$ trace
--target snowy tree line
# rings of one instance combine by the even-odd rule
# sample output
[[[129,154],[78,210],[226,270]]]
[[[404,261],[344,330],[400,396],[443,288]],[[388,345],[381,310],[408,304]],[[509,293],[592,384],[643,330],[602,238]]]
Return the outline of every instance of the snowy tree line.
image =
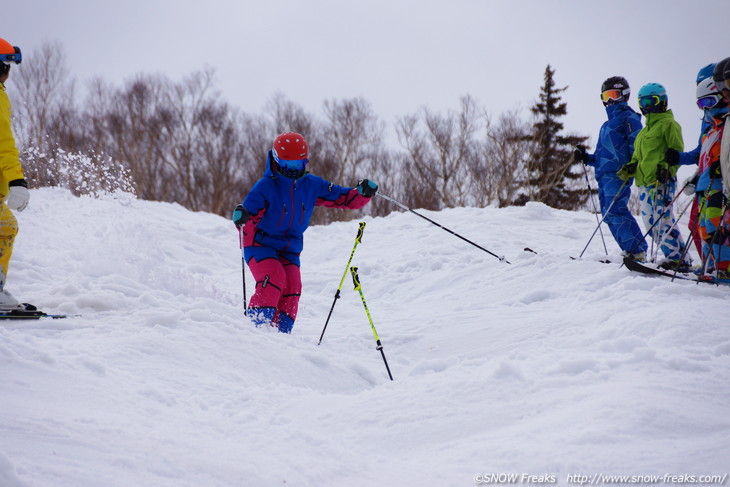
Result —
[[[32,186],[64,186],[77,193],[121,190],[134,192],[142,199],[176,202],[194,211],[207,211],[227,216],[262,174],[266,155],[276,134],[290,130],[304,134],[309,143],[312,172],[339,184],[354,186],[363,176],[379,182],[382,191],[412,207],[436,210],[448,207],[497,205],[503,207],[538,200],[556,207],[571,209],[581,207],[588,197],[582,171],[571,159],[572,146],[587,138],[563,134],[559,118],[567,112],[553,81],[554,70],[547,66],[545,83],[528,121],[516,110],[493,117],[469,95],[461,97],[459,109],[439,114],[426,108],[399,118],[395,125],[399,149],[386,148],[384,123],[364,98],[325,100],[320,114],[312,114],[281,94],[268,101],[264,115],[246,113],[223,100],[215,87],[214,72],[210,69],[193,72],[178,82],[161,75],[137,74],[118,87],[98,77],[89,82],[82,101],[75,81],[69,74],[62,45],[48,42],[29,55],[21,67],[13,72],[10,92],[14,109],[14,122],[26,174]],[[312,223],[324,223],[363,215],[324,209],[315,213]],[[377,198],[362,211],[377,217],[395,209],[387,201]]]

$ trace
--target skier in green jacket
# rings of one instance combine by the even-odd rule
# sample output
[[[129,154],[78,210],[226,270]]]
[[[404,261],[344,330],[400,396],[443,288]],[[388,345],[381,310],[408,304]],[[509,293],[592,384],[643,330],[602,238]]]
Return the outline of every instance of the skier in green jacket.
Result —
[[[616,174],[624,180],[635,176],[641,205],[641,215],[647,232],[652,228],[652,239],[662,251],[666,259],[659,264],[664,268],[685,271],[689,269],[691,263],[687,260],[680,261],[680,257],[683,253],[685,244],[676,226],[671,205],[676,189],[676,181],[677,165],[670,166],[665,160],[664,156],[666,149],[674,149],[682,153],[684,148],[681,127],[675,120],[672,111],[667,109],[668,98],[664,87],[657,83],[650,83],[643,86],[638,92],[639,106],[646,119],[646,124],[636,137],[632,159]]]

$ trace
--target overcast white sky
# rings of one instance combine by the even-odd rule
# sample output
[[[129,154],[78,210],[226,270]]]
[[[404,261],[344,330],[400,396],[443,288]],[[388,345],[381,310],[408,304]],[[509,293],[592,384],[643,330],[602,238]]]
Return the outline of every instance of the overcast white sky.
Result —
[[[216,69],[216,85],[226,100],[251,113],[263,113],[264,104],[278,91],[318,115],[325,99],[361,96],[370,101],[376,113],[388,123],[423,106],[441,111],[458,109],[460,95],[471,94],[494,115],[519,106],[526,109],[537,97],[547,63],[555,67],[557,86],[570,85],[563,99],[569,103],[565,129],[590,136],[593,143],[606,114],[598,97],[602,80],[613,75],[624,75],[632,85],[632,107],[639,87],[648,82],[661,82],[668,90],[670,105],[683,128],[687,148],[694,148],[699,134],[700,113],[695,104],[695,76],[700,67],[730,55],[730,1],[700,2],[672,0],[569,1],[565,0],[235,0],[116,0],[12,0],[4,4],[1,36],[28,54],[45,40],[62,42],[74,77],[81,83],[96,75],[115,82],[137,73],[163,73],[176,80],[206,65]]]

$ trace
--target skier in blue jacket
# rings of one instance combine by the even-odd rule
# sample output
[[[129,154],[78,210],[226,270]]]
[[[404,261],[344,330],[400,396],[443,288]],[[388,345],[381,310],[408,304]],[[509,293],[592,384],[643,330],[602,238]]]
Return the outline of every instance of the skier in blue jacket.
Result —
[[[574,156],[576,160],[595,168],[601,211],[616,242],[625,254],[637,260],[645,260],[647,244],[635,219],[628,209],[632,179],[624,183],[616,174],[632,157],[634,140],[642,127],[641,118],[628,104],[630,88],[626,78],[615,76],[604,81],[601,88],[601,98],[606,109],[608,120],[601,126],[595,152],[591,154],[587,153],[584,146],[575,147]]]
[[[279,332],[291,333],[297,314],[302,285],[300,271],[300,254],[303,248],[303,233],[308,227],[315,206],[349,209],[359,209],[365,206],[377,192],[378,184],[363,178],[355,188],[338,186],[305,170],[309,155],[307,142],[301,134],[288,132],[277,137],[268,153],[264,176],[252,188],[241,205],[237,206],[233,214],[233,221],[241,231],[244,251],[244,258],[256,281],[256,289],[249,302],[248,315],[257,326],[268,324],[278,327]]]

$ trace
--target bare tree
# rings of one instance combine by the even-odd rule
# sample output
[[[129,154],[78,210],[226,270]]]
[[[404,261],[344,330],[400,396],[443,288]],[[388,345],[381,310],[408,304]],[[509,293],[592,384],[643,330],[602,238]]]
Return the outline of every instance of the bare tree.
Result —
[[[522,189],[519,182],[524,179],[527,161],[537,148],[536,144],[523,140],[522,136],[530,126],[520,118],[518,110],[513,110],[500,115],[496,123],[485,113],[484,139],[479,141],[480,155],[470,161],[470,175],[472,203],[477,206],[486,206],[495,202],[501,207],[510,206]]]
[[[18,133],[20,145],[46,149],[50,147],[48,134],[56,129],[57,123],[62,125],[67,122],[59,115],[74,105],[74,82],[70,79],[64,50],[59,42],[43,42],[36,50],[32,51],[23,64],[13,71],[13,80],[18,96],[13,106],[17,117],[17,122],[15,128]]]
[[[112,138],[109,150],[112,156],[123,163],[129,168],[137,189],[137,193],[141,198],[171,202],[173,189],[169,183],[172,179],[167,169],[165,159],[168,143],[163,130],[163,125],[172,123],[173,114],[164,101],[165,95],[170,88],[169,80],[161,76],[138,75],[129,81],[124,88],[116,92],[111,106],[104,120],[104,128]]]
[[[479,157],[475,136],[482,121],[483,112],[479,110],[474,99],[465,95],[461,100],[461,110],[443,115],[433,113],[425,108],[417,115],[412,115],[400,118],[397,123],[397,131],[400,142],[406,150],[407,160],[403,168],[408,179],[415,182],[415,187],[419,188],[418,194],[412,193],[410,201],[425,208],[436,209],[466,205],[469,200],[469,167],[475,165],[475,158]]]
[[[30,53],[23,64],[12,71],[13,89],[14,124],[22,159],[25,163],[26,177],[35,185],[55,184],[58,180],[58,175],[50,161],[54,160],[59,147],[58,140],[69,139],[76,121],[74,105],[74,82],[69,78],[65,54],[60,43],[44,42],[40,47]]]
[[[375,180],[376,161],[383,156],[384,149],[383,140],[383,124],[374,113],[370,104],[362,98],[340,100],[327,100],[324,104],[325,119],[321,126],[321,149],[320,154],[323,159],[317,162],[328,169],[322,175],[334,183],[347,186],[353,186],[361,179],[367,177]],[[348,220],[369,212],[372,209],[368,206],[360,212],[344,212],[333,209],[326,209],[317,216],[317,221],[331,221]]]
[[[289,130],[303,133],[310,144],[310,171],[334,183],[349,187],[365,176],[379,183],[384,192],[412,207],[432,209],[498,203],[500,207],[531,200],[542,200],[549,191],[553,205],[574,190],[566,166],[540,177],[541,165],[557,151],[546,153],[550,141],[566,144],[574,139],[557,134],[562,125],[554,124],[554,115],[561,115],[565,109],[551,83],[542,103],[532,109],[535,115],[548,113],[549,119],[524,121],[517,110],[500,115],[496,122],[468,95],[461,98],[459,109],[441,114],[425,108],[397,120],[395,130],[402,149],[393,152],[384,147],[385,126],[364,98],[325,100],[321,119],[279,93],[272,98],[262,115],[245,114],[219,98],[212,69],[196,70],[177,83],[162,75],[139,74],[123,81],[119,88],[96,77],[88,83],[86,100],[80,105],[75,102],[75,84],[66,71],[65,55],[59,43],[45,43],[17,70],[13,91],[17,131],[28,177],[36,185],[62,185],[77,193],[117,190],[134,191],[143,199],[175,201],[189,208],[227,215],[264,173],[267,154],[276,135]],[[397,208],[384,199],[376,198],[365,209],[355,212],[320,209],[312,219],[313,224],[357,218],[365,214],[384,215]],[[544,125],[553,131],[539,131]]]

